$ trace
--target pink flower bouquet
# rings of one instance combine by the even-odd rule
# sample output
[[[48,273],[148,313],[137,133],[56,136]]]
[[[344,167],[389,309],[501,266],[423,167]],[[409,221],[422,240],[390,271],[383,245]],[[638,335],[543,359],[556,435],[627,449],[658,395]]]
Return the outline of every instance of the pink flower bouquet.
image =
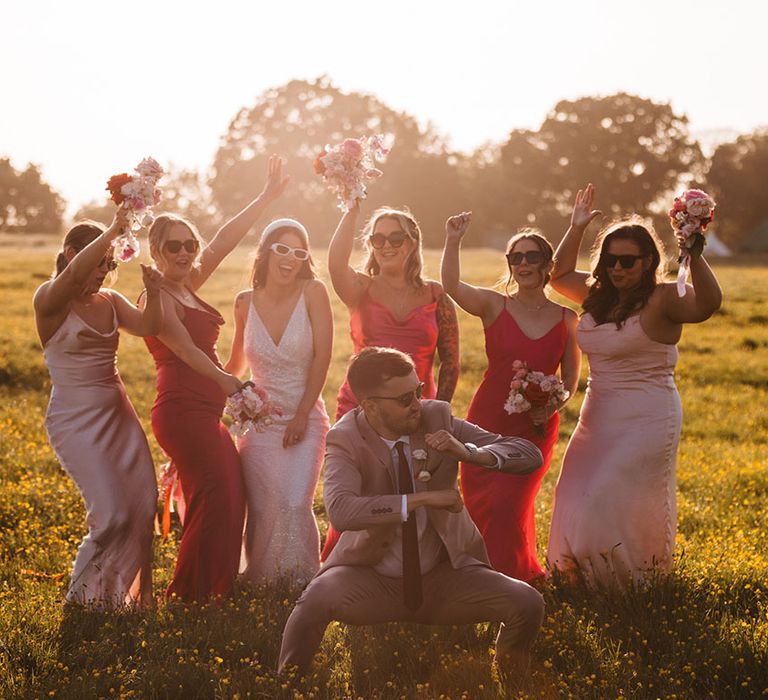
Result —
[[[385,147],[382,135],[357,138],[347,138],[342,143],[332,147],[327,145],[313,161],[313,167],[316,173],[322,176],[329,188],[335,193],[339,200],[339,208],[346,212],[354,206],[357,200],[366,198],[367,193],[365,181],[381,176],[382,172],[376,166],[376,162],[383,159],[390,151]]]
[[[161,191],[157,183],[164,173],[162,167],[153,158],[147,157],[136,166],[134,174],[121,173],[110,178],[106,189],[110,192],[111,198],[117,205],[126,208],[130,214],[130,231],[119,236],[114,242],[117,258],[122,262],[128,262],[139,254],[140,246],[135,233],[143,227],[149,227],[155,219],[150,209],[160,202]]]
[[[686,292],[685,284],[692,255],[700,255],[707,242],[703,233],[714,217],[715,202],[706,192],[696,189],[686,191],[674,200],[673,206],[669,211],[669,216],[673,227],[677,234],[680,245],[680,253],[678,258],[679,268],[677,282],[677,289],[680,297],[684,296]]]
[[[529,370],[527,364],[519,359],[513,362],[514,375],[510,385],[510,392],[504,405],[504,410],[509,414],[528,412],[533,407],[550,407],[556,409],[568,399],[569,393],[560,379],[555,375],[547,375],[542,372]],[[544,435],[544,426],[534,425],[534,428],[539,435]]]
[[[228,397],[225,405],[224,414],[230,417],[232,421],[229,431],[232,435],[241,436],[252,430],[262,432],[273,423],[274,417],[283,415],[283,411],[270,400],[267,392],[250,381],[245,383],[241,389]]]

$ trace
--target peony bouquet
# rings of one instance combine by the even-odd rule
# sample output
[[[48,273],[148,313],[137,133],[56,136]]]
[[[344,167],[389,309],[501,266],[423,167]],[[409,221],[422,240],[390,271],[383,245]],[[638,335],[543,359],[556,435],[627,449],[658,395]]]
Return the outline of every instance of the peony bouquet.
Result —
[[[245,383],[241,389],[228,397],[225,405],[224,414],[232,418],[232,424],[229,430],[232,435],[242,436],[252,429],[262,433],[273,421],[273,417],[283,415],[282,409],[272,403],[266,391],[250,381]]]
[[[113,202],[129,210],[130,230],[117,238],[114,242],[117,258],[122,262],[128,262],[139,254],[140,248],[135,232],[152,224],[155,219],[150,209],[160,201],[161,191],[157,183],[164,173],[162,168],[153,158],[149,157],[141,161],[136,167],[133,175],[122,173],[111,177],[106,185]]]
[[[383,159],[388,154],[390,149],[384,146],[384,139],[381,135],[357,138],[347,138],[342,143],[332,147],[327,145],[313,161],[313,167],[316,173],[322,176],[329,188],[335,193],[339,200],[339,208],[343,211],[347,211],[354,206],[357,200],[365,198],[367,193],[365,181],[381,176],[382,172],[376,166],[376,162]]]
[[[569,393],[560,379],[555,375],[547,375],[542,372],[529,370],[527,364],[519,359],[513,362],[514,375],[510,385],[510,392],[504,405],[504,410],[509,414],[528,412],[533,407],[549,407],[557,409],[569,397]],[[545,431],[544,425],[533,425],[537,434],[544,435]]]
[[[706,242],[703,232],[714,217],[715,201],[703,190],[692,189],[686,191],[674,200],[673,206],[669,211],[672,226],[676,231],[680,245],[680,253],[678,258],[679,268],[677,280],[677,289],[680,297],[684,296],[686,292],[685,283],[692,255],[700,255]]]

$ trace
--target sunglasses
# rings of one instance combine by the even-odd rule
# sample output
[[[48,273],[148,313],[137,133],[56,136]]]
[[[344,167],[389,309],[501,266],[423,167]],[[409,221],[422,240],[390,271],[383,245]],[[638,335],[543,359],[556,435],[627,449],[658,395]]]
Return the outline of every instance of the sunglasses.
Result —
[[[405,232],[400,231],[396,231],[387,236],[387,235],[380,233],[376,233],[370,236],[369,241],[374,249],[383,249],[387,241],[392,248],[400,248],[409,237]]]
[[[406,393],[396,397],[378,396],[372,396],[367,398],[374,399],[389,400],[397,402],[401,407],[407,407],[411,405],[414,399],[421,399],[424,385],[422,381],[415,389]]]
[[[108,271],[112,271],[116,270],[118,266],[118,262],[111,257],[105,255],[99,262],[97,267],[101,268],[106,267]]]
[[[528,264],[537,265],[544,262],[544,256],[542,252],[538,251],[529,251],[525,252],[510,252],[506,254],[506,257],[509,265],[516,266],[520,265],[525,260]]]
[[[617,260],[623,269],[630,269],[635,265],[636,261],[645,257],[644,255],[634,255],[630,254],[620,255],[616,255],[608,253],[604,253],[603,259],[607,268],[611,269],[615,267]]]
[[[178,254],[183,247],[186,252],[192,254],[197,252],[199,248],[199,243],[194,237],[183,241],[175,240],[167,240],[164,245],[164,250],[172,254]]]
[[[300,248],[294,248],[282,243],[276,242],[269,247],[273,252],[280,256],[285,256],[292,255],[297,261],[305,261],[309,259],[310,255],[308,250]]]

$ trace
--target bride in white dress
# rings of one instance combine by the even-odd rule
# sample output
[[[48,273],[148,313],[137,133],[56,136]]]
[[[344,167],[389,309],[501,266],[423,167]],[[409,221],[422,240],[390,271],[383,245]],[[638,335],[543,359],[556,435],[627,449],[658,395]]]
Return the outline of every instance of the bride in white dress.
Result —
[[[320,394],[325,382],[331,356],[333,329],[331,306],[326,286],[314,276],[307,231],[300,223],[291,219],[280,219],[267,226],[261,236],[253,266],[252,289],[240,292],[235,299],[235,333],[230,357],[224,369],[238,376],[249,367],[253,383],[265,389],[283,414],[262,432],[252,430],[238,439],[247,499],[247,518],[241,567],[247,579],[259,584],[286,577],[299,584],[305,584],[319,569],[319,533],[313,511],[313,498],[323,459],[329,420]]]

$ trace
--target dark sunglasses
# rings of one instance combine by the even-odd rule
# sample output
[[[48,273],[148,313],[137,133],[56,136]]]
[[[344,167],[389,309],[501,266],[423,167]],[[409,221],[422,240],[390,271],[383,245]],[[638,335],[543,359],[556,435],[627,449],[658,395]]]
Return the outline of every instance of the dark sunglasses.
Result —
[[[401,231],[396,231],[387,236],[387,235],[380,233],[376,233],[370,236],[369,241],[374,249],[382,249],[388,241],[391,248],[400,248],[409,237],[408,234]]]
[[[308,250],[300,248],[294,248],[282,243],[274,242],[269,248],[279,256],[285,256],[292,255],[297,261],[305,261],[309,259],[310,255]]]
[[[620,255],[616,255],[608,253],[604,253],[603,259],[607,268],[611,269],[615,267],[617,260],[623,269],[630,269],[635,265],[636,261],[645,257],[644,255],[634,255],[630,254]]]
[[[374,399],[389,400],[397,402],[401,407],[407,407],[411,405],[414,399],[421,399],[424,383],[422,382],[413,390],[396,397],[378,396],[372,396],[367,398]]]
[[[544,262],[544,256],[542,252],[538,251],[529,251],[525,252],[512,252],[505,254],[509,265],[516,266],[520,265],[523,261],[525,259],[528,264],[537,265]]]
[[[199,248],[199,243],[196,239],[193,238],[182,241],[176,240],[167,240],[164,245],[164,250],[172,254],[178,254],[183,247],[186,252],[192,254],[197,252]]]
[[[99,262],[97,267],[101,268],[106,267],[108,271],[112,271],[116,270],[118,266],[118,262],[112,258],[105,255]]]

